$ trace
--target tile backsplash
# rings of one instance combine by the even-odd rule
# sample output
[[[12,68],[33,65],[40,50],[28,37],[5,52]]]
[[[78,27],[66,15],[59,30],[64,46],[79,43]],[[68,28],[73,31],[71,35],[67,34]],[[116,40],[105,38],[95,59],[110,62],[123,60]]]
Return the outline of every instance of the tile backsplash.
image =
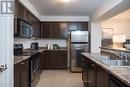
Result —
[[[39,44],[39,47],[46,47],[47,44],[57,44],[61,47],[67,47],[67,40],[63,39],[29,39],[19,38],[15,38],[14,40],[14,44],[23,44],[24,48],[24,49],[29,48],[30,48],[31,44],[31,43],[36,42],[40,43]]]

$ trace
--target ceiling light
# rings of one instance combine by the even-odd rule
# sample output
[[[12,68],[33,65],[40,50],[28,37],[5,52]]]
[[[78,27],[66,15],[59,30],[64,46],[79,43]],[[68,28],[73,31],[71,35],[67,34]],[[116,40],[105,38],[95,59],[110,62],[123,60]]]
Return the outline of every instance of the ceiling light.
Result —
[[[71,1],[69,0],[61,0],[66,3]]]

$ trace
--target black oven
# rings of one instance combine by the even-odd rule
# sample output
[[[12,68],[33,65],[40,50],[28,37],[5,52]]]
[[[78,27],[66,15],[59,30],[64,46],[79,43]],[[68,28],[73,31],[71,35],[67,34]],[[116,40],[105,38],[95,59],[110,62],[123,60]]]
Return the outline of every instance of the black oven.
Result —
[[[35,80],[38,76],[40,73],[40,53],[37,53],[33,55],[32,56],[30,59],[30,82],[32,85],[33,81],[35,81]],[[32,86],[31,85],[31,87],[32,87]]]

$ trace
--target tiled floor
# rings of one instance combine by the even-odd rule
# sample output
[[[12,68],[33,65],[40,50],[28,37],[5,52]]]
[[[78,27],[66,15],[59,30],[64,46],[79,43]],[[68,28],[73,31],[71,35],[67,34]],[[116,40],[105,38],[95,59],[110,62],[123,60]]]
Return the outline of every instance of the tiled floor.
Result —
[[[64,70],[45,70],[41,75],[40,81],[39,82],[37,86],[38,87],[83,87],[82,76],[82,74],[80,73],[71,73],[70,71]]]

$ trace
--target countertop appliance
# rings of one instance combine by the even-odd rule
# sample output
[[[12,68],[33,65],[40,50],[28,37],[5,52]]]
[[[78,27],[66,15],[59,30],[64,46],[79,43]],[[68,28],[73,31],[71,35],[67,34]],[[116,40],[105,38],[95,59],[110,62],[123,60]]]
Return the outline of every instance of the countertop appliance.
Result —
[[[23,54],[23,44],[14,44],[14,55],[17,56]]]
[[[31,49],[33,50],[37,50],[39,46],[38,47],[38,42],[34,42],[36,43],[31,43]]]
[[[71,37],[70,42],[71,40],[70,44],[71,42],[70,46],[71,44],[70,49],[71,49],[70,54],[70,67],[71,65],[70,69],[71,67],[71,72],[81,72],[82,70],[82,60],[81,62],[82,57],[81,53],[84,52],[89,52],[88,47],[88,42],[89,42],[88,38],[89,40],[88,35],[88,31],[72,31],[70,37]]]
[[[18,32],[20,37],[27,38],[31,38],[32,36],[33,30],[32,29],[32,25],[20,19],[18,19],[19,32]]]

